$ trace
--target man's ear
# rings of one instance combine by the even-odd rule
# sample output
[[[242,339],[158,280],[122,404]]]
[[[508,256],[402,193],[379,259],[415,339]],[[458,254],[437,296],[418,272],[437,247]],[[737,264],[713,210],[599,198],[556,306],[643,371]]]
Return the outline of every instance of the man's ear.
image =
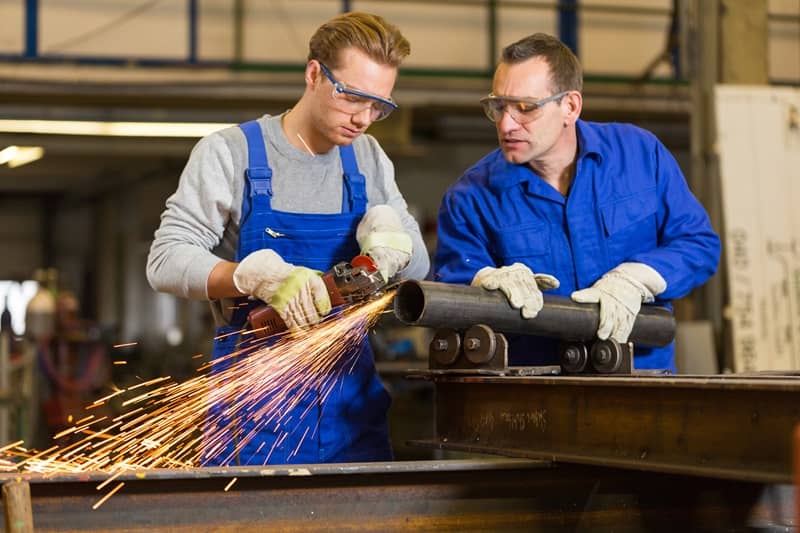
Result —
[[[564,102],[567,111],[564,118],[565,122],[565,126],[568,125],[574,124],[578,119],[582,110],[582,94],[577,91],[570,91],[564,98]]]
[[[312,59],[306,65],[304,78],[307,86],[312,88],[319,82],[321,74],[322,74],[321,69],[317,60]]]

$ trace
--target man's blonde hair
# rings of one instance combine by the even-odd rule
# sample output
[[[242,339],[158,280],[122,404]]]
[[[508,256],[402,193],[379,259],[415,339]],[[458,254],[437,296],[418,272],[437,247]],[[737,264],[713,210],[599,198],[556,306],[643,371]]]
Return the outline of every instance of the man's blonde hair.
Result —
[[[377,63],[398,67],[402,61],[410,52],[410,44],[397,27],[389,23],[380,16],[362,12],[350,12],[336,16],[319,27],[310,40],[308,60],[317,59],[332,69],[338,67],[339,52],[349,47],[353,47],[360,50]]]

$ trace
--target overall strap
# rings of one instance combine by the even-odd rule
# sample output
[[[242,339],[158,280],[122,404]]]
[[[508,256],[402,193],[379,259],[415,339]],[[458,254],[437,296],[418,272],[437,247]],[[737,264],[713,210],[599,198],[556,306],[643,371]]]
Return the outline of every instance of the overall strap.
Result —
[[[260,125],[255,119],[239,125],[246,138],[248,151],[248,163],[245,173],[245,184],[242,211],[242,224],[245,221],[251,210],[253,201],[259,201],[261,210],[271,210],[272,183],[271,184],[272,172],[269,163],[263,136]]]
[[[363,213],[366,211],[367,199],[365,181],[365,177],[360,173],[352,145],[348,145],[339,147],[343,170],[344,185],[342,199],[342,212]]]
[[[236,261],[242,261],[243,231],[250,222],[250,214],[255,211],[259,213],[271,212],[272,183],[271,185],[272,171],[269,165],[263,134],[260,125],[255,119],[239,125],[244,134],[247,143],[248,159],[247,166],[244,173],[245,181],[243,194],[239,241],[236,254]],[[246,321],[247,314],[254,303],[244,297],[235,299],[237,305],[231,317],[231,324],[241,327]]]

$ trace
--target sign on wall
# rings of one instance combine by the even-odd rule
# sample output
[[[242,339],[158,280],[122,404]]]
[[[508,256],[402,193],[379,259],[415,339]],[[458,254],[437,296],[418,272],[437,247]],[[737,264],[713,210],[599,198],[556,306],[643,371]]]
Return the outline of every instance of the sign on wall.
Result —
[[[716,117],[724,223],[723,245],[728,277],[729,307],[725,315],[729,318],[735,372],[800,369],[800,90],[787,88],[732,86],[717,86],[715,91]]]

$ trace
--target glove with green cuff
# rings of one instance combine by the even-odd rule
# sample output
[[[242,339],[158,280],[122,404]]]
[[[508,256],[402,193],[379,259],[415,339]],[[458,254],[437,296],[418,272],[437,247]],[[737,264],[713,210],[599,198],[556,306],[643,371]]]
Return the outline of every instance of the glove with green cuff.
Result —
[[[362,254],[370,256],[376,263],[385,281],[388,281],[409,264],[412,252],[412,238],[405,230],[399,217],[392,207],[384,204],[374,206],[367,211],[357,227],[356,236]]]
[[[543,306],[543,297],[542,290],[558,288],[560,284],[559,280],[553,276],[546,274],[534,274],[529,267],[521,263],[516,263],[498,268],[490,267],[484,267],[476,273],[471,283],[472,286],[478,286],[490,290],[500,290],[506,297],[513,309],[521,309],[521,314],[523,318],[531,319],[536,317]]]
[[[286,262],[272,249],[264,249],[249,254],[236,268],[233,275],[234,284],[239,291],[266,302],[276,310],[291,331],[295,331],[317,323],[331,310],[331,301],[326,287],[319,272],[305,267],[296,266]]]
[[[652,303],[654,298],[666,290],[667,284],[663,277],[651,267],[642,263],[630,262],[621,264],[604,275],[589,288],[573,292],[571,297],[574,301],[582,303],[600,303],[600,318],[597,337],[602,340],[611,338],[621,343],[627,342],[642,303]]]

